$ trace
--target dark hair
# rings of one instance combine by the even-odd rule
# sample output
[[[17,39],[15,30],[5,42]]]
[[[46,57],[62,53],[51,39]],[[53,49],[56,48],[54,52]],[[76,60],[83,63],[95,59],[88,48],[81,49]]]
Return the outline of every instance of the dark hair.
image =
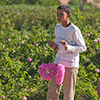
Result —
[[[62,5],[61,5],[56,9],[59,10],[57,9],[66,10],[64,11],[68,14],[71,14],[71,9],[68,5],[64,4]]]

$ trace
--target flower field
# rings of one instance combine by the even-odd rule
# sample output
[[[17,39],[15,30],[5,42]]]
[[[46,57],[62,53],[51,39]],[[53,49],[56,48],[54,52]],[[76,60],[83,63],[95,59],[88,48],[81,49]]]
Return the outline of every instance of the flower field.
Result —
[[[47,65],[50,61],[52,64],[55,58],[56,51],[52,51],[54,50],[48,46],[50,45],[45,41],[49,40],[54,42],[55,41],[54,34],[54,29],[56,24],[58,23],[56,17],[56,9],[60,3],[55,1],[55,5],[47,6],[19,4],[20,5],[0,5],[0,59],[0,100],[4,99],[5,100],[46,100],[46,93],[48,89],[48,85],[49,81],[43,80],[40,76],[38,72],[38,66],[42,64],[43,63],[47,63]],[[87,48],[86,52],[80,53],[80,64],[79,71],[77,79],[76,89],[75,100],[99,100],[99,98],[97,92],[97,88],[98,80],[100,73],[99,74],[100,64],[100,12],[100,8],[98,8],[87,3],[84,8],[83,12],[82,12],[77,8],[75,8],[69,3],[72,9],[72,14],[70,20],[70,21],[76,25],[80,28],[86,44]],[[62,88],[59,100],[63,100],[63,91],[62,93],[63,88]]]

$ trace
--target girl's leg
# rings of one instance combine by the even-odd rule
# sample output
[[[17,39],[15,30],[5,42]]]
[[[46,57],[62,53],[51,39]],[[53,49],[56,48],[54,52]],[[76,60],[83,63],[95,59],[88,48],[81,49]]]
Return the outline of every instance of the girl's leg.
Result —
[[[55,76],[54,79],[53,77],[51,81],[50,79],[49,87],[47,93],[47,100],[59,100],[59,96],[61,88],[62,85],[57,85]]]
[[[63,90],[64,96],[64,100],[74,100],[75,88],[76,81],[78,72],[78,69],[74,68],[66,68],[64,79],[63,84]]]

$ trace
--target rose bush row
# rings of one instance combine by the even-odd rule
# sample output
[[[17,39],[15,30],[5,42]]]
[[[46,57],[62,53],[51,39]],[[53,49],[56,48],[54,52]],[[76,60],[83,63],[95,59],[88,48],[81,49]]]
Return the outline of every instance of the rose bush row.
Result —
[[[24,4],[37,5],[41,5],[46,6],[56,5],[60,4],[60,2],[56,0],[53,1],[49,0],[41,1],[43,0],[16,0],[18,1],[12,0],[0,0],[0,4],[3,5],[9,5],[20,4]],[[47,4],[48,4],[49,5],[47,5]]]
[[[54,28],[57,23],[56,16],[56,10],[57,6],[52,7],[48,7],[48,9],[43,7],[31,9],[30,7],[25,9],[26,8],[11,9],[10,6],[8,7],[1,7],[0,10],[0,31],[1,36],[0,39],[0,59],[0,85],[1,89],[0,92],[0,98],[4,98],[6,100],[21,100],[27,98],[30,100],[38,100],[41,95],[41,100],[42,100],[46,99],[46,95],[48,82],[43,80],[38,73],[38,66],[42,63],[46,63],[53,62],[55,58],[56,51],[54,51],[51,49],[46,41],[49,40],[54,41]],[[97,83],[99,75],[99,73],[96,73],[96,70],[99,69],[100,64],[99,59],[100,61],[100,45],[99,40],[100,24],[99,26],[100,21],[98,13],[98,9],[95,14],[85,13],[84,13],[77,9],[72,8],[72,15],[70,19],[70,20],[78,26],[81,30],[85,41],[87,46],[87,50],[83,53],[80,54],[80,65],[79,72],[77,80],[76,89],[75,99],[77,100],[81,98],[86,99],[93,100],[98,99],[97,91]],[[60,100],[62,100],[63,96],[63,95],[62,91],[60,95]]]

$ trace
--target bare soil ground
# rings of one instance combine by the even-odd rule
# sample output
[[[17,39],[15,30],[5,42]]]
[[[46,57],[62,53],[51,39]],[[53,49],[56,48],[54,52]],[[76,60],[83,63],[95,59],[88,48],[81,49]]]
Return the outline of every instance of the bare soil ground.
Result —
[[[92,4],[97,6],[100,7],[100,3],[96,3],[95,0],[87,0],[87,2],[91,2]],[[58,0],[62,3],[60,4],[68,4],[70,0]]]

